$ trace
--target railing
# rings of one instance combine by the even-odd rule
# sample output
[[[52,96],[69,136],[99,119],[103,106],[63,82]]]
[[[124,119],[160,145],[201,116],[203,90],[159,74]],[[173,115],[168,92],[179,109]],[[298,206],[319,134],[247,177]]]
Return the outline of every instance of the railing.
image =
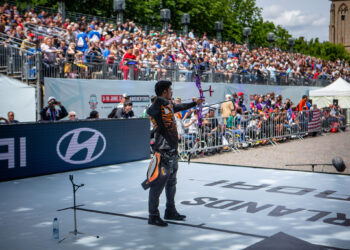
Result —
[[[78,78],[97,79],[116,79],[121,80],[126,79],[141,80],[145,81],[150,80],[165,80],[188,82],[194,81],[194,72],[176,63],[161,63],[153,62],[148,66],[142,63],[133,65],[122,65],[121,67],[120,61],[115,61],[111,64],[109,64],[101,57],[98,62],[86,62],[90,60],[86,59],[83,64],[81,59],[79,63],[75,62],[77,61],[69,63],[74,67],[87,68],[91,69],[87,73],[81,74],[73,74],[71,77]],[[313,86],[326,86],[331,83],[331,80],[322,78],[314,79],[310,76],[306,75],[291,75],[287,76],[284,72],[275,72],[274,76],[273,78],[269,72],[265,75],[258,75],[256,72],[240,71],[233,73],[229,71],[223,72],[212,68],[208,71],[200,71],[200,74],[202,82],[215,82],[238,83],[254,84],[277,85]],[[70,77],[68,74],[64,76],[60,75],[57,75],[58,69],[64,67],[59,64],[55,64],[50,66],[53,68],[52,73],[48,72],[46,75],[53,78],[62,77]],[[70,74],[69,66],[65,71]],[[66,64],[66,61],[62,61],[61,64]]]
[[[21,39],[16,37],[10,36],[8,34],[0,32],[0,41],[1,43],[6,42],[9,44],[13,44],[14,46],[19,47],[21,46],[24,40]],[[35,45],[35,44],[31,42],[25,41],[26,45],[30,47],[34,47]]]
[[[38,78],[38,72],[41,66],[41,53],[34,53],[0,41],[0,69],[8,75],[18,78],[26,82],[35,82]]]
[[[28,23],[27,22],[24,26],[26,31],[27,30],[29,29],[35,36],[37,40],[40,37],[38,36],[47,37],[51,37],[57,36],[60,40],[64,40],[64,36],[66,33],[67,32],[63,30],[59,30],[54,27],[40,26]],[[48,31],[48,29],[51,29],[51,32]]]
[[[201,127],[198,127],[196,118],[192,118],[192,122],[188,120],[185,121],[177,120],[178,127],[184,125],[183,127],[191,124],[187,130],[183,129],[179,132],[181,138],[178,149],[179,153],[179,157],[183,160],[187,160],[190,154],[192,156],[215,153],[224,150],[229,150],[237,152],[241,149],[251,146],[270,144],[275,145],[280,141],[292,139],[302,139],[309,134],[323,132],[330,132],[334,126],[337,126],[339,131],[345,130],[346,122],[346,118],[340,115],[336,116],[324,115],[325,113],[319,109],[312,111],[303,111],[299,112],[279,111],[277,113],[246,115],[239,115],[229,118],[216,117],[210,118],[204,118]]]

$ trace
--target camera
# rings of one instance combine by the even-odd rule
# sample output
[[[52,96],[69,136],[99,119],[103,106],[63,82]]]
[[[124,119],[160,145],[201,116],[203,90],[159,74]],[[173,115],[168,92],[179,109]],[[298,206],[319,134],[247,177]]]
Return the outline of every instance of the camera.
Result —
[[[242,106],[244,100],[242,96],[241,95],[238,99],[239,105]]]

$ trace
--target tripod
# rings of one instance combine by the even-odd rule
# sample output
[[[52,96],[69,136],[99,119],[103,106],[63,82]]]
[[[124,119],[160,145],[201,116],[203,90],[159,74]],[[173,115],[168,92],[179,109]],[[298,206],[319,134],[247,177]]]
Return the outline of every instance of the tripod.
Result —
[[[84,186],[84,184],[82,184],[78,185],[73,182],[73,175],[69,175],[69,178],[72,184],[73,188],[73,201],[74,219],[74,231],[69,232],[69,234],[58,242],[60,243],[66,239],[81,235],[89,236],[99,238],[99,236],[97,235],[89,235],[78,231],[77,228],[76,208],[76,193],[79,188]]]

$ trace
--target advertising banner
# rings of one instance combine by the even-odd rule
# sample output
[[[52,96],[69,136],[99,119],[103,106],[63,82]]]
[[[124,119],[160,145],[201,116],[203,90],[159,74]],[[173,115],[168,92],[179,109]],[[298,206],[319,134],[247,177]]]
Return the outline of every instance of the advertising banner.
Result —
[[[150,153],[150,124],[148,119],[110,119],[108,120],[80,121],[74,122],[69,121],[52,123],[33,123],[14,125],[0,125],[0,181],[60,172],[98,166],[145,159],[149,157]]]
[[[45,102],[49,96],[53,96],[60,100],[69,112],[71,110],[75,111],[80,119],[88,117],[90,112],[94,110],[98,111],[101,118],[107,118],[109,114],[120,102],[124,93],[130,96],[130,99],[133,103],[133,109],[136,117],[141,117],[143,112],[150,102],[150,97],[155,94],[154,88],[156,81],[109,80],[89,79],[73,79],[51,78],[45,78]],[[307,95],[310,89],[316,89],[315,87],[264,85],[242,84],[210,83],[202,83],[202,87],[207,104],[217,103],[225,100],[225,95],[234,93],[243,92],[245,96],[245,102],[247,106],[250,101],[250,97],[255,94],[266,94],[273,91],[277,95],[281,94],[285,98],[290,98],[294,103],[298,103],[301,99],[302,95]],[[181,97],[182,102],[190,102],[192,97],[199,97],[199,92],[194,82],[173,82],[173,98]]]

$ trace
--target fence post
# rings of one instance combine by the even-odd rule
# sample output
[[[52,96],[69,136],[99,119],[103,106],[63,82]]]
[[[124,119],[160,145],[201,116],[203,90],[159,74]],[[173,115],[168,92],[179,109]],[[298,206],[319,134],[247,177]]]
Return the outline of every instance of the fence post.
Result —
[[[178,83],[179,81],[179,67],[177,63],[175,65],[175,78]]]
[[[24,66],[24,72],[22,72],[22,73],[25,78],[26,83],[29,85],[29,65],[27,61],[25,61]]]
[[[37,78],[36,87],[36,115],[37,121],[40,120],[40,111],[42,107],[42,101],[41,82],[41,56],[40,52],[37,52],[35,56],[36,58],[35,63],[36,61],[36,74]]]
[[[107,77],[108,64],[107,66],[107,64],[104,60],[102,63],[102,79],[109,79],[105,77]]]
[[[13,59],[12,55],[7,55],[9,56],[8,63],[9,61],[7,73],[9,75],[13,73]]]
[[[212,68],[211,73],[209,78],[209,82],[213,83],[214,82],[213,79],[214,81],[214,76],[215,72],[214,68]]]

